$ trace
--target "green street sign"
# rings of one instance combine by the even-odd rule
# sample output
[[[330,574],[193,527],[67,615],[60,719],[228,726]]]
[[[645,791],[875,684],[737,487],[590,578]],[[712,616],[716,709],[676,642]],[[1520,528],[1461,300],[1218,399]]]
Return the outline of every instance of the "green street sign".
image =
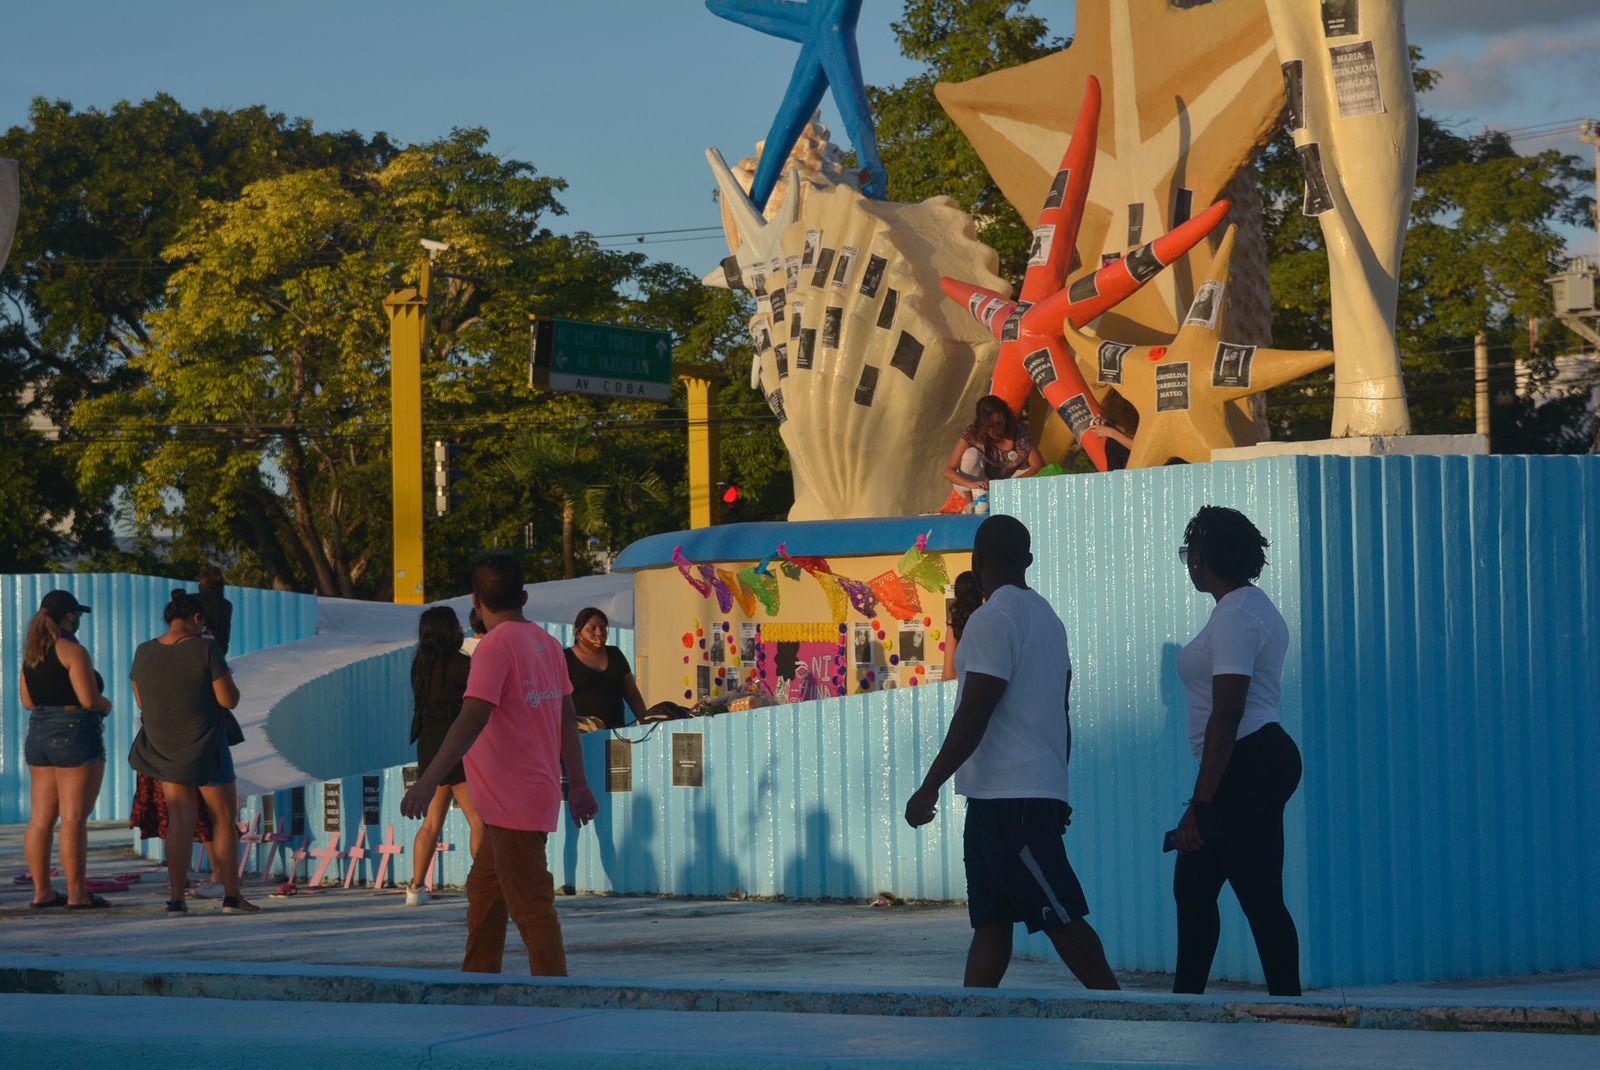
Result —
[[[541,317],[533,318],[529,382],[553,390],[635,399],[667,400],[671,389],[671,337],[669,332]]]

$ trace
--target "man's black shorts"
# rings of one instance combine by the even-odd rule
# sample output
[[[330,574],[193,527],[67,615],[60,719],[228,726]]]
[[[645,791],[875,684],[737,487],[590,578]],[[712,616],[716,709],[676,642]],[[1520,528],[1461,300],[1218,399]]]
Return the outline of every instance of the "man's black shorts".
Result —
[[[1023,922],[1029,932],[1050,931],[1085,917],[1089,911],[1081,886],[1068,861],[1063,840],[1070,808],[1063,801],[1045,798],[968,799],[964,838],[964,851],[970,922],[974,929],[1001,923]]]

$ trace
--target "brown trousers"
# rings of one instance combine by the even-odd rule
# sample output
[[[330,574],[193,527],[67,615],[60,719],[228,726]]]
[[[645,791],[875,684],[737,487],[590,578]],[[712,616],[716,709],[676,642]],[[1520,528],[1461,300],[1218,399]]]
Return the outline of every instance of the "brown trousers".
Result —
[[[515,921],[528,952],[530,971],[533,976],[567,976],[567,965],[559,921],[554,904],[554,883],[546,859],[547,833],[508,829],[485,823],[484,834],[466,884],[468,898],[467,939],[462,972],[501,973],[509,918]]]

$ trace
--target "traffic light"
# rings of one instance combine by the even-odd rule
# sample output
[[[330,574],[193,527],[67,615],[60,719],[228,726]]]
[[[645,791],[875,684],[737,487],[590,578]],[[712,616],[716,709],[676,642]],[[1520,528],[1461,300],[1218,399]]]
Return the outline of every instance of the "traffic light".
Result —
[[[434,461],[435,514],[442,517],[448,513],[451,506],[461,500],[459,495],[454,493],[451,488],[453,480],[460,476],[461,472],[453,466],[462,449],[458,444],[435,440],[434,445]]]
[[[742,515],[742,506],[743,502],[741,489],[737,484],[727,483],[721,497],[720,523],[735,523],[740,522]]]

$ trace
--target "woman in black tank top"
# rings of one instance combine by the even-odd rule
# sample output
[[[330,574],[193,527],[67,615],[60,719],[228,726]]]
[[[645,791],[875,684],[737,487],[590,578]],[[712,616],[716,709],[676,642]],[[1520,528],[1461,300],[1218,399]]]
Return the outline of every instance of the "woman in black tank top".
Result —
[[[25,749],[31,784],[30,814],[25,839],[25,855],[35,890],[31,906],[38,909],[60,906],[76,909],[109,906],[108,901],[85,890],[87,820],[97,801],[105,766],[103,721],[112,704],[102,693],[103,683],[86,649],[74,637],[82,615],[91,611],[70,593],[59,589],[47,594],[29,626],[19,686],[21,705],[31,711]],[[51,883],[49,861],[57,819],[61,824],[60,859],[68,893],[64,897]]]

